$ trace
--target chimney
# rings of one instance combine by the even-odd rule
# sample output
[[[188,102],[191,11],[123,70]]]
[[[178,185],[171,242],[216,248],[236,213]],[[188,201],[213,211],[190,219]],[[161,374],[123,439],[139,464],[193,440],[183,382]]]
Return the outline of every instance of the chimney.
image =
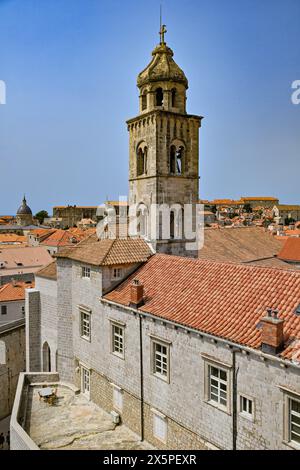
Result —
[[[261,319],[261,323],[262,327],[261,329],[262,333],[261,340],[261,350],[266,353],[274,355],[278,353],[283,350],[284,341],[283,328],[284,320],[278,318],[278,310],[274,310],[269,308],[267,311],[267,316]]]
[[[130,306],[136,308],[141,307],[144,303],[144,288],[143,284],[140,283],[138,279],[134,279],[131,285],[130,286]]]

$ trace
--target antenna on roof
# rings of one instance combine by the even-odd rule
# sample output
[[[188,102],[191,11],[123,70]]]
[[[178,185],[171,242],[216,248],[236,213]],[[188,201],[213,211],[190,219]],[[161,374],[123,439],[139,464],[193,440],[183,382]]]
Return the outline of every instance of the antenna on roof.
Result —
[[[162,2],[160,5],[160,32],[159,30],[160,38],[160,44],[165,44],[164,38],[164,34],[167,32],[166,25],[162,24]]]

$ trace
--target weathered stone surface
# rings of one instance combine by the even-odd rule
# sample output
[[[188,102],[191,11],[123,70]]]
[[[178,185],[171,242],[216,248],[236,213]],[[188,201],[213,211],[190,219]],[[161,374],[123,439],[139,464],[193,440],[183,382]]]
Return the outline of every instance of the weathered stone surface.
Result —
[[[124,425],[118,426],[112,422],[111,416],[107,413],[81,395],[75,395],[73,391],[64,387],[58,387],[56,403],[52,406],[39,399],[38,392],[39,387],[30,387],[28,394],[26,430],[30,436],[41,449],[141,449],[150,448],[144,443],[140,443],[138,437]]]

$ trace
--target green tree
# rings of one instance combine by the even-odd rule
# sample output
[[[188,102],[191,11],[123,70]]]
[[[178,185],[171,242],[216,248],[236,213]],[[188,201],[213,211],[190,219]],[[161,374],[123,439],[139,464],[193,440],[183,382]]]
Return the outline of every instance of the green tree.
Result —
[[[49,217],[48,212],[44,210],[42,210],[38,212],[35,216],[35,217],[39,222],[41,224],[43,223],[44,219]]]
[[[247,204],[244,204],[243,208],[245,212],[250,213],[252,213],[252,208],[250,204],[249,203],[245,203]]]
[[[295,223],[295,219],[291,218],[292,217],[288,217],[286,218],[285,219],[285,225],[287,225],[287,226]]]

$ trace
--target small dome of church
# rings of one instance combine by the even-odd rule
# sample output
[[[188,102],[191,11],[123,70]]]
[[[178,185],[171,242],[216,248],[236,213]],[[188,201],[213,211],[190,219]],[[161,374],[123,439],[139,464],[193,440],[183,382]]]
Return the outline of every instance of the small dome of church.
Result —
[[[32,212],[30,208],[27,204],[25,196],[24,197],[22,203],[22,204],[19,208],[17,212],[17,215],[23,215],[27,214],[28,215],[32,215]]]
[[[137,84],[139,88],[146,84],[150,82],[163,81],[172,81],[176,82],[181,83],[188,89],[188,81],[184,73],[176,63],[173,58],[173,53],[172,49],[167,46],[165,42],[161,42],[152,52],[153,57],[152,60],[146,68],[138,75]]]

